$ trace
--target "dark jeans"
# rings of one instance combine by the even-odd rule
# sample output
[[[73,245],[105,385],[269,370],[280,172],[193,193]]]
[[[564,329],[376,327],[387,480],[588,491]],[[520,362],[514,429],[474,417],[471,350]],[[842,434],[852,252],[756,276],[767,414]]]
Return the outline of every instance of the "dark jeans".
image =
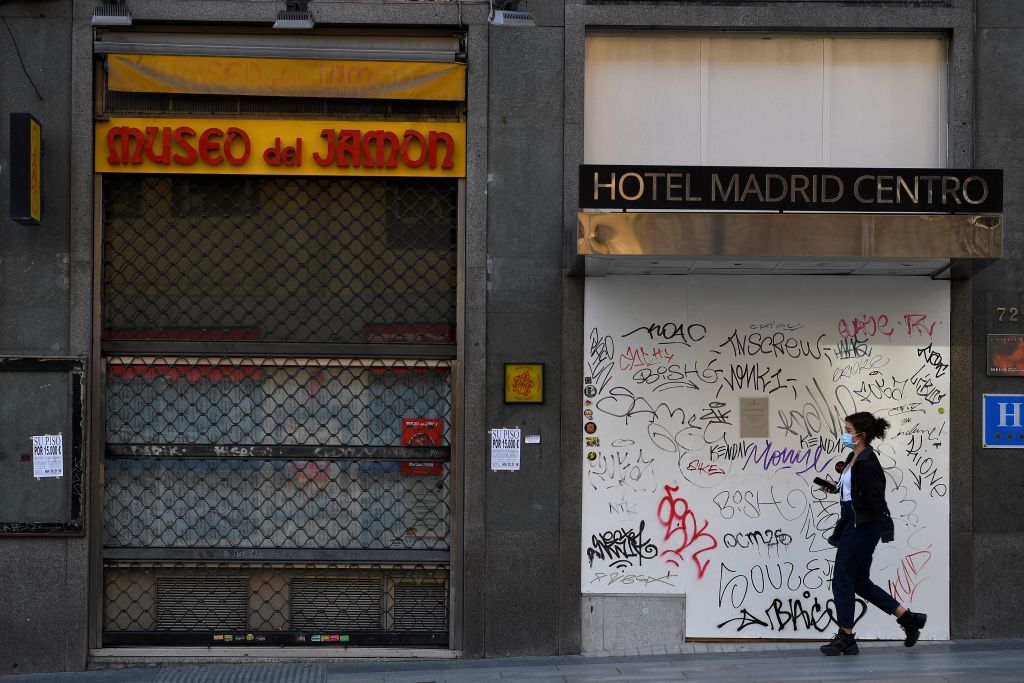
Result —
[[[854,594],[858,595],[888,614],[893,614],[900,604],[891,595],[870,581],[870,569],[874,550],[880,540],[881,530],[879,522],[862,523],[854,527],[852,502],[841,502],[841,513],[847,520],[841,535],[836,555],[832,586],[839,627],[852,629],[854,625],[855,601]]]

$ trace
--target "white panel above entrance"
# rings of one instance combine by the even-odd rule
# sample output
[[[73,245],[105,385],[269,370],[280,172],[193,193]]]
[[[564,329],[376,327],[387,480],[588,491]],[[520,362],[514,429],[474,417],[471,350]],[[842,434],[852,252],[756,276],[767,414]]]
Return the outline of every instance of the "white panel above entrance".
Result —
[[[585,105],[585,164],[667,164],[686,165],[942,167],[946,164],[946,100],[947,42],[936,36],[896,36],[698,35],[686,33],[628,33],[589,35],[586,44]]]

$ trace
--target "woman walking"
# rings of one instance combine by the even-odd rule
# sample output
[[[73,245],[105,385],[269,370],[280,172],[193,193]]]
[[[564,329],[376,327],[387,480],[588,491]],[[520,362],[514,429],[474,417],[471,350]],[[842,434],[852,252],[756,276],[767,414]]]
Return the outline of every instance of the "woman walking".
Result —
[[[824,655],[857,655],[859,650],[853,630],[854,622],[855,593],[883,611],[894,616],[905,632],[904,646],[912,647],[917,641],[927,619],[927,614],[910,612],[888,593],[870,580],[870,569],[874,550],[880,540],[893,541],[893,524],[885,498],[885,474],[870,443],[876,438],[882,439],[890,425],[885,419],[874,417],[870,412],[859,412],[846,417],[843,446],[853,449],[846,460],[838,485],[827,491],[841,494],[841,516],[830,542],[837,546],[832,585],[839,630],[835,637],[820,649]]]

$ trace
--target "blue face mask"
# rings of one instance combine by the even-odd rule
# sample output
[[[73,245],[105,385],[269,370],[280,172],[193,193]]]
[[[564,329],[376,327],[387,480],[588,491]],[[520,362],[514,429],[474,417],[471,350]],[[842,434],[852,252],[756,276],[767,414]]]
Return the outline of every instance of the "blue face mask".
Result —
[[[841,435],[842,444],[844,448],[855,448],[855,443],[852,434],[845,432],[844,431]]]

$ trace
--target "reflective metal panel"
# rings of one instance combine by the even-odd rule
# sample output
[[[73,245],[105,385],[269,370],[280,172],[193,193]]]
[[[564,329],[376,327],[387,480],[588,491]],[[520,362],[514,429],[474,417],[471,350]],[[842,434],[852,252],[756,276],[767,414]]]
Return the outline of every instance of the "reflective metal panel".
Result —
[[[575,274],[724,272],[761,273],[792,273],[796,272],[935,275],[947,270],[957,277],[1002,256],[1002,216],[998,214],[975,215],[779,214],[669,212],[578,213],[577,258],[570,271]]]

